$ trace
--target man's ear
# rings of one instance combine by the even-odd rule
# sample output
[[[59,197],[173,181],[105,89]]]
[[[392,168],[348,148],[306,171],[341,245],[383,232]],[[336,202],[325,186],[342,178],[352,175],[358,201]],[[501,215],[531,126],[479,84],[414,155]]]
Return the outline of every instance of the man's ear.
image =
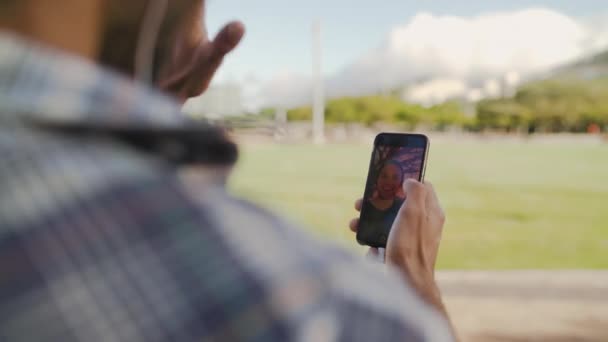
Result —
[[[105,0],[104,22],[102,34],[102,42],[100,50],[100,62],[104,65],[131,77],[135,75],[135,56],[144,15],[149,2],[154,0]],[[168,0],[169,5],[163,19],[155,44],[152,76],[153,80],[158,80],[162,70],[174,57],[176,50],[176,41],[182,28],[196,26],[186,24],[201,18],[203,9],[202,0]],[[198,23],[196,27],[202,31],[202,23]]]
[[[130,77],[134,76],[135,70],[135,56],[139,34],[145,6],[148,0],[131,0],[127,1],[113,0],[104,0],[105,5],[102,18],[101,41],[99,57],[99,62],[103,65]]]

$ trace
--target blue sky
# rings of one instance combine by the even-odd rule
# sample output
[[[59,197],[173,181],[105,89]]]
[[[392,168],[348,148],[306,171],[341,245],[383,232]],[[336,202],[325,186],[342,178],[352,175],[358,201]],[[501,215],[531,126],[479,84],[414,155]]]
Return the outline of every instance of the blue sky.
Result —
[[[608,12],[608,2],[604,0],[547,0],[541,1],[519,0],[475,0],[465,1],[443,0],[414,1],[398,0],[307,0],[301,1],[279,0],[207,0],[207,25],[211,34],[217,31],[224,22],[234,19],[240,19],[247,25],[247,33],[246,38],[235,54],[228,59],[225,66],[219,76],[220,80],[241,80],[250,75],[260,78],[268,78],[282,71],[308,73],[310,69],[310,46],[311,24],[316,18],[323,22],[324,70],[326,74],[332,74],[340,70],[371,49],[381,44],[393,28],[406,24],[414,15],[424,12],[440,15],[452,15],[462,17],[471,17],[481,14],[538,7],[548,8],[573,17],[588,17]]]

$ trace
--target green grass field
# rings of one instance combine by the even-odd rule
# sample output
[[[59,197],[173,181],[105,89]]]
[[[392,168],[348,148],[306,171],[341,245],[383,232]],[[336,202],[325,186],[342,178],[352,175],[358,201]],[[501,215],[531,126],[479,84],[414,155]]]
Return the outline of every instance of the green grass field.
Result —
[[[443,143],[432,145],[426,177],[435,184],[448,216],[438,267],[445,269],[586,268],[608,268],[608,146],[557,144],[462,143],[452,144]],[[371,147],[359,145],[332,145],[323,147],[304,145],[254,145],[244,148],[240,163],[232,180],[233,191],[303,225],[321,237],[355,248],[354,236],[348,231],[347,222],[356,215],[353,207],[354,200],[362,195]]]

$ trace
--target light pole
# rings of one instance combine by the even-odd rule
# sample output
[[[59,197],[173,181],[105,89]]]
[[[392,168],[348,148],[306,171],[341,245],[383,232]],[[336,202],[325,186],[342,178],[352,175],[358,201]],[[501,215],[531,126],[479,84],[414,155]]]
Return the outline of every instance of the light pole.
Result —
[[[317,20],[313,24],[312,44],[313,92],[313,142],[316,144],[323,144],[325,141],[324,127],[325,111],[324,89],[322,71],[322,53],[321,30],[321,22]]]

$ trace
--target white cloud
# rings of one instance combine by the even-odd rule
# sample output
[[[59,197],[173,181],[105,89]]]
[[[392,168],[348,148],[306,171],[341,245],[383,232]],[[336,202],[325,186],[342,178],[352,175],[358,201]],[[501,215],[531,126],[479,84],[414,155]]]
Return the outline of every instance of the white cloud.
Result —
[[[285,71],[280,73],[263,85],[260,91],[260,95],[265,103],[275,106],[282,107],[290,107],[295,105],[299,105],[311,102],[312,96],[311,92],[312,86],[312,78],[309,76]]]
[[[383,45],[370,51],[335,75],[326,80],[327,96],[366,94],[401,86],[418,81],[428,81],[434,79],[451,79],[450,84],[442,82],[433,95],[440,98],[454,92],[466,93],[470,90],[460,89],[463,85],[480,88],[490,79],[503,79],[509,75],[520,75],[524,78],[574,60],[608,45],[608,21],[597,18],[593,21],[577,19],[549,9],[528,9],[517,11],[485,14],[473,17],[439,16],[428,13],[417,14],[410,22],[391,31]],[[288,106],[310,102],[310,76],[282,73],[264,85],[259,94],[265,104]],[[426,87],[421,92],[433,92]]]

